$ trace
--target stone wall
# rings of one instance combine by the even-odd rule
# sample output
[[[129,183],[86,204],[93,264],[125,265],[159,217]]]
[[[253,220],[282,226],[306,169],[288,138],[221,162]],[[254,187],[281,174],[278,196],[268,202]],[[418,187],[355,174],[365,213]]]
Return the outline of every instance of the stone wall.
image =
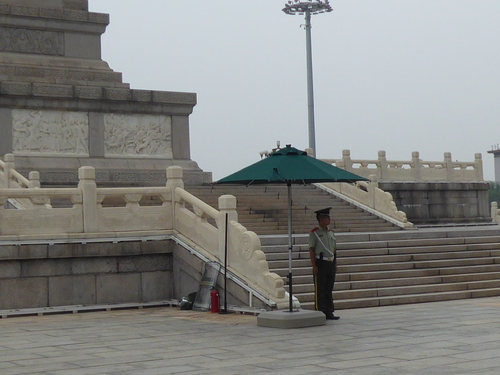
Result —
[[[149,302],[175,299],[180,300],[185,296],[198,290],[204,269],[204,262],[171,240],[156,240],[158,241],[106,242],[86,243],[24,244],[0,245],[0,310],[5,310],[80,305],[105,305],[109,304]],[[228,279],[228,305],[249,305],[249,293],[232,281]],[[224,282],[222,271],[217,284],[222,305]],[[254,297],[251,302],[254,307],[266,308],[266,304]]]
[[[485,182],[466,182],[462,183],[440,182],[379,182],[379,187],[385,191],[391,193],[398,209],[406,213],[407,219],[414,224],[435,224],[472,223],[491,222],[491,216],[488,195],[489,184]]]
[[[16,244],[0,246],[0,309],[14,309],[74,305],[89,305],[131,302],[146,302],[164,300],[173,298],[173,261],[171,240],[155,241],[85,243],[47,244]]]

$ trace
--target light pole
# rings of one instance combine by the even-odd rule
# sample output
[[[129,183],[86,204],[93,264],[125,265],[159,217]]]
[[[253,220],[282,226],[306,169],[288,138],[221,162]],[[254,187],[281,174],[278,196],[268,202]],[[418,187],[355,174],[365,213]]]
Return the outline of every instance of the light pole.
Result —
[[[312,149],[313,155],[311,156],[316,156],[315,126],[314,111],[313,71],[312,62],[311,22],[311,16],[316,14],[330,12],[333,10],[330,5],[328,0],[314,0],[304,1],[294,0],[288,2],[282,10],[289,15],[305,15],[306,45],[307,73],[307,86],[308,108],[308,121],[309,143],[309,148]]]

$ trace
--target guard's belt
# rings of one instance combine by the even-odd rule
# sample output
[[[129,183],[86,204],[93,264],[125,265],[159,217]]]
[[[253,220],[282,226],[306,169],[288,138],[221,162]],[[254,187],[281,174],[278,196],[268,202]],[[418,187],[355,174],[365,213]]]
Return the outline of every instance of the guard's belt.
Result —
[[[315,258],[319,260],[328,261],[330,262],[334,260],[334,258],[332,257],[324,258],[322,255],[321,257],[322,253],[321,255],[316,255]]]

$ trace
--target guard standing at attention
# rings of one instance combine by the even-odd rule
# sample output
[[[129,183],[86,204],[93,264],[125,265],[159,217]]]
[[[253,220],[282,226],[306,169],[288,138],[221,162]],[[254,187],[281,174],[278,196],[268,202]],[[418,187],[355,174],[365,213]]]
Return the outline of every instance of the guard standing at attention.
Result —
[[[322,311],[328,320],[337,320],[341,317],[334,315],[334,307],[332,295],[336,273],[337,262],[336,255],[336,239],[333,230],[329,229],[330,221],[330,213],[331,207],[315,211],[319,226],[313,229],[309,234],[309,249],[311,262],[313,269],[315,288],[315,303],[317,311]]]

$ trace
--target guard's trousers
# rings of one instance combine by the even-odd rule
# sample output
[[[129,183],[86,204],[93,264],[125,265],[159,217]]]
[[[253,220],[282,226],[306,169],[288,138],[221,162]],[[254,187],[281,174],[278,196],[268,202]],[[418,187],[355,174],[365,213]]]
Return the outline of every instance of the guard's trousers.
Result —
[[[334,311],[334,307],[332,295],[336,273],[335,261],[329,261],[316,259],[316,265],[318,269],[315,281],[315,294],[316,310],[321,311],[327,316],[331,315]]]

